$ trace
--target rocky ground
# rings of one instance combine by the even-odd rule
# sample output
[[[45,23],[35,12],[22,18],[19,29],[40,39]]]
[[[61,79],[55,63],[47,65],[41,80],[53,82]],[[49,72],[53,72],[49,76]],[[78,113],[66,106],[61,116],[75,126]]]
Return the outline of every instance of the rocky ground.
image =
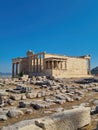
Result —
[[[19,79],[21,80],[15,79],[0,79],[0,128],[2,128],[2,126],[6,126],[20,121],[23,120],[29,119],[46,116],[56,112],[60,112],[66,110],[81,107],[90,107],[91,109],[91,115],[92,121],[91,126],[82,129],[87,130],[87,129],[91,130],[95,130],[97,125],[98,119],[98,79],[94,78],[86,79],[49,79],[44,76],[40,76],[38,77],[33,77],[30,79]]]

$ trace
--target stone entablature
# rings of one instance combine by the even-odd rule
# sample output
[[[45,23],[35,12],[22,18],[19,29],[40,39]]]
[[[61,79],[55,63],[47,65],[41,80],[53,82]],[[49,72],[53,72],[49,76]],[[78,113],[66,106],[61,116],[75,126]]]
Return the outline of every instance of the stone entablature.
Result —
[[[63,78],[80,77],[84,77],[91,76],[90,69],[90,55],[81,56],[77,57],[72,57],[59,55],[53,54],[48,54],[45,52],[43,52],[35,54],[31,50],[27,52],[27,57],[19,58],[12,59],[12,77],[16,77],[14,76],[16,75],[22,72],[22,73],[27,74],[30,76],[35,75],[42,75],[51,76],[59,78]]]

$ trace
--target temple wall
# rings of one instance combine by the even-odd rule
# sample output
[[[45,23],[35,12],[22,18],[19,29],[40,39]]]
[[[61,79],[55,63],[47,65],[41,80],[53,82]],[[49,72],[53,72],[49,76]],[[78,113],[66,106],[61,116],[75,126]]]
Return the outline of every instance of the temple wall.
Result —
[[[53,69],[52,74],[54,77],[58,77],[62,78],[67,77],[87,77],[88,73],[87,72],[87,63],[86,59],[80,58],[71,58],[69,57],[66,62],[66,69],[61,69],[63,70],[59,69]]]
[[[50,69],[46,69],[48,70],[45,70],[45,75],[48,76],[52,76],[53,72],[54,71]]]
[[[12,62],[13,62],[12,65],[12,74],[13,78],[15,76],[15,72],[17,72],[16,74],[20,73],[18,72],[23,72],[24,74],[28,74],[29,76],[33,74],[38,75],[42,74],[40,73],[46,74],[46,76],[52,76],[60,78],[65,78],[69,77],[67,78],[76,77],[85,77],[90,76],[90,57],[85,56],[79,57],[72,57],[59,55],[53,54],[47,54],[43,52],[42,53],[34,54],[30,52],[29,53],[27,57],[13,59]],[[50,64],[48,68],[46,67],[49,65],[45,65],[49,62],[49,64]],[[18,66],[17,64],[18,62]],[[14,65],[15,63],[15,67]]]

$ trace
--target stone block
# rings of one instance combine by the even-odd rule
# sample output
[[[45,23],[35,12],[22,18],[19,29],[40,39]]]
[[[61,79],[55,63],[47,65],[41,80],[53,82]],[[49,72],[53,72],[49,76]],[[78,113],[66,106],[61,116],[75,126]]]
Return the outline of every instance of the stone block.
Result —
[[[35,123],[36,125],[40,127],[44,130],[76,130],[85,126],[89,124],[90,124],[91,120],[90,115],[90,108],[85,108],[81,107],[83,108],[79,108],[71,110],[66,111],[52,115],[52,116],[36,120]]]
[[[27,93],[26,96],[27,98],[32,99],[37,97],[37,93],[35,92],[31,92],[33,93]]]

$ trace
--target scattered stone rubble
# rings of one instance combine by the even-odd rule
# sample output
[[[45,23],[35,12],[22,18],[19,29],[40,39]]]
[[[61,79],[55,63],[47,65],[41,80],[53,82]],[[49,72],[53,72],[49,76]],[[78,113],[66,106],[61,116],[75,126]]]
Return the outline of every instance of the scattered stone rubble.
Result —
[[[17,123],[14,125],[6,127],[3,127],[2,130],[9,130],[7,129],[12,130],[12,129],[15,130],[28,130],[26,129],[31,130],[31,129],[34,130],[76,130],[81,128],[85,126],[90,124],[91,120],[90,115],[90,108],[85,108],[81,107],[83,108],[78,108],[71,110],[64,111],[59,113],[54,114],[50,116],[45,117],[37,119],[30,120],[26,121],[23,121],[19,123]]]
[[[6,121],[11,118],[14,118],[22,116],[25,114],[33,114],[34,109],[35,111],[44,110],[44,114],[47,113],[51,114],[52,113],[60,111],[62,111],[62,110],[58,108],[61,107],[61,105],[63,105],[62,109],[69,109],[78,108],[82,106],[83,107],[91,107],[91,114],[92,112],[97,113],[98,111],[98,98],[93,99],[89,99],[90,96],[92,96],[98,92],[98,80],[93,78],[89,79],[83,79],[79,80],[75,79],[50,79],[45,76],[41,76],[37,77],[33,76],[33,77],[26,80],[10,79],[0,79],[0,114],[0,121]],[[74,102],[81,102],[81,103],[77,105],[71,105],[70,108],[67,107],[66,103],[72,103],[74,104]],[[86,102],[81,101],[85,98],[87,98],[88,99],[84,101]],[[52,107],[52,106],[56,106],[57,104],[58,110],[56,110],[56,107]],[[86,96],[90,95],[89,96],[89,97]],[[65,103],[65,108],[64,106]],[[25,111],[23,110],[26,109]]]

